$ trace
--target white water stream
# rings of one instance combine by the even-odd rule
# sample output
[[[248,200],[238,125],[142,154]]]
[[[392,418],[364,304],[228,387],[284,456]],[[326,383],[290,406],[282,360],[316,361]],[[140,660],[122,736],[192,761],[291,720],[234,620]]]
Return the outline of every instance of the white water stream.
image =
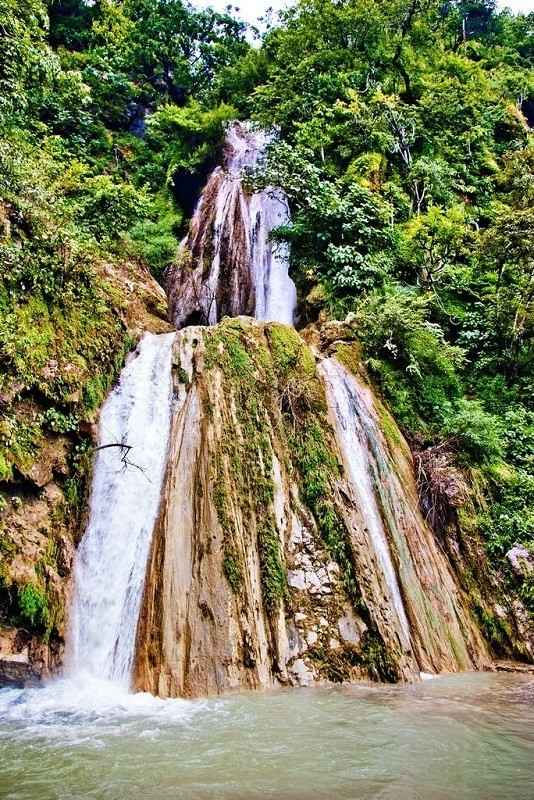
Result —
[[[398,630],[405,648],[410,650],[410,629],[401,594],[399,585],[373,484],[373,476],[368,436],[376,425],[353,377],[337,360],[331,358],[323,361],[319,367],[324,379],[329,406],[333,413],[336,436],[345,463],[352,488],[365,520],[366,528],[389,591],[391,602],[399,623]]]
[[[68,671],[73,677],[85,672],[93,678],[114,681],[128,687],[134,656],[136,632],[152,535],[159,507],[168,447],[172,402],[172,383],[171,374],[173,334],[158,336],[147,333],[121,374],[120,382],[111,393],[102,408],[99,427],[99,447],[94,466],[89,523],[76,555],[74,588],[70,624]]]
[[[251,268],[256,294],[255,318],[261,321],[274,321],[290,325],[294,323],[294,315],[296,304],[296,288],[288,273],[289,267],[289,248],[287,243],[273,243],[270,238],[273,229],[290,223],[290,210],[286,194],[280,188],[268,187],[262,191],[254,193],[248,202],[249,238]],[[235,183],[236,179],[241,183],[244,170],[256,168],[265,156],[267,148],[273,138],[263,131],[256,131],[244,125],[234,125],[228,130],[227,141],[232,150],[232,154],[228,159],[226,167],[228,178]]]
[[[203,244],[201,252],[194,255],[194,270],[205,270],[204,261],[211,262],[201,284],[192,289],[178,290],[178,309],[174,313],[179,328],[186,324],[182,306],[187,297],[202,313],[202,317],[212,325],[216,324],[224,313],[235,315],[252,312],[251,308],[242,307],[248,302],[248,293],[244,291],[244,284],[250,284],[254,295],[254,317],[262,321],[273,321],[293,325],[296,305],[296,288],[289,275],[289,246],[285,243],[272,242],[271,235],[274,229],[290,222],[290,211],[287,196],[281,189],[272,187],[250,194],[243,185],[246,174],[259,166],[264,158],[272,136],[247,124],[235,123],[229,127],[226,138],[224,164],[214,171],[200,200],[191,223],[192,236],[200,231]],[[206,229],[210,230],[208,247],[203,239]],[[191,244],[191,236],[183,242],[184,252]],[[225,306],[221,309],[220,294],[226,294]]]

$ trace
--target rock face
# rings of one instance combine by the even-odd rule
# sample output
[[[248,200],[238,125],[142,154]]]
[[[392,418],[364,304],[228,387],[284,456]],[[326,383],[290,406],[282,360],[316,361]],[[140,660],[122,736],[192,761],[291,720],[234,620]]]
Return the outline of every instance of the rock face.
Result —
[[[516,576],[520,578],[529,578],[534,576],[534,552],[516,544],[507,554],[507,558]]]
[[[42,643],[38,637],[32,636],[24,631],[0,627],[0,687],[7,685],[14,685],[20,687],[37,683],[43,677],[49,676],[57,666],[59,653],[52,648]]]
[[[138,633],[135,687],[166,697],[208,695],[244,688],[309,684],[323,680],[343,681],[366,677],[386,680],[417,679],[421,670],[433,672],[485,667],[490,660],[450,566],[420,515],[409,449],[392,420],[387,421],[393,435],[374,442],[392,473],[397,471],[396,508],[392,509],[379,485],[373,485],[375,501],[386,521],[384,527],[408,622],[407,641],[395,623],[385,572],[368,540],[368,515],[335,435],[335,420],[329,416],[324,387],[314,355],[295,331],[278,324],[263,325],[240,317],[213,328],[188,328],[178,335],[175,346],[175,370],[178,401],[171,436],[172,443],[159,520],[156,527]],[[394,511],[401,516],[395,525],[386,516]]]

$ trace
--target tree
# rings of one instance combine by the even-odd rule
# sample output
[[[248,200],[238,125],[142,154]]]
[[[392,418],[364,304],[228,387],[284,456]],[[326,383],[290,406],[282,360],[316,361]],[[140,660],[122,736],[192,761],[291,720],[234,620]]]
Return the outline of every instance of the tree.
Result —
[[[130,69],[136,78],[145,81],[155,90],[164,94],[175,103],[183,105],[190,96],[205,90],[219,70],[231,64],[249,48],[245,40],[245,26],[227,14],[222,14],[210,9],[198,11],[182,0],[126,0],[125,12],[132,25],[128,38]]]

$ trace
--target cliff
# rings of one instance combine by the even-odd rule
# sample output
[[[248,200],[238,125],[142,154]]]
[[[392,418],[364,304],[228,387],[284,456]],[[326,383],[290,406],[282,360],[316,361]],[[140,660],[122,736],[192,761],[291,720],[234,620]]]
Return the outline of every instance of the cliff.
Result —
[[[333,360],[316,345],[312,350],[292,328],[239,318],[212,328],[188,328],[177,335],[174,360],[178,401],[173,423],[171,449],[160,514],[154,537],[139,628],[135,686],[163,696],[193,696],[277,685],[303,685],[322,680],[341,681],[367,677],[384,680],[417,679],[420,671],[434,672],[486,667],[491,660],[451,565],[420,513],[411,453],[398,428],[364,382],[356,344],[329,345],[339,360],[333,361],[365,397],[366,413],[373,427],[365,432],[369,462],[361,466],[372,493],[365,503],[343,447],[336,410],[328,401],[324,364]],[[370,538],[370,502],[374,502],[400,592],[407,628],[400,623],[386,572]],[[355,374],[341,365],[342,360],[352,364]],[[372,473],[379,461],[380,473]]]

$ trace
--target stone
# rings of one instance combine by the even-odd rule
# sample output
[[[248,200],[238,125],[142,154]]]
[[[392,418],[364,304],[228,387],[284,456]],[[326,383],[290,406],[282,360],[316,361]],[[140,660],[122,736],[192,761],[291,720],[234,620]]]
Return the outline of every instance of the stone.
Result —
[[[64,475],[68,473],[67,458],[68,440],[64,437],[50,437],[45,440],[39,449],[33,462],[28,469],[19,468],[22,473],[27,479],[31,481],[39,488],[44,488],[48,483],[52,482],[56,472]]]
[[[349,615],[345,615],[338,620],[338,630],[342,641],[348,644],[355,645],[359,643],[361,638],[362,632],[355,619]]]
[[[314,677],[312,672],[303,659],[298,659],[290,666],[289,671],[296,684],[304,687],[313,685],[314,681]]]
[[[0,656],[0,686],[13,686],[22,688],[27,685],[39,682],[39,676],[31,666],[27,652],[18,654],[4,654]]]
[[[287,626],[287,631],[289,651],[289,657],[290,659],[300,655],[308,649],[308,645],[303,639],[300,632],[293,623],[289,623]]]
[[[328,574],[330,578],[334,578],[340,575],[340,569],[339,565],[335,562],[329,562],[326,568],[328,572]]]
[[[305,574],[303,570],[299,570],[295,571],[288,571],[288,580],[289,586],[296,589],[300,591],[304,591],[306,587],[306,578]]]
[[[534,553],[521,545],[515,545],[509,550],[506,556],[516,576],[520,578],[527,578],[534,575]]]

